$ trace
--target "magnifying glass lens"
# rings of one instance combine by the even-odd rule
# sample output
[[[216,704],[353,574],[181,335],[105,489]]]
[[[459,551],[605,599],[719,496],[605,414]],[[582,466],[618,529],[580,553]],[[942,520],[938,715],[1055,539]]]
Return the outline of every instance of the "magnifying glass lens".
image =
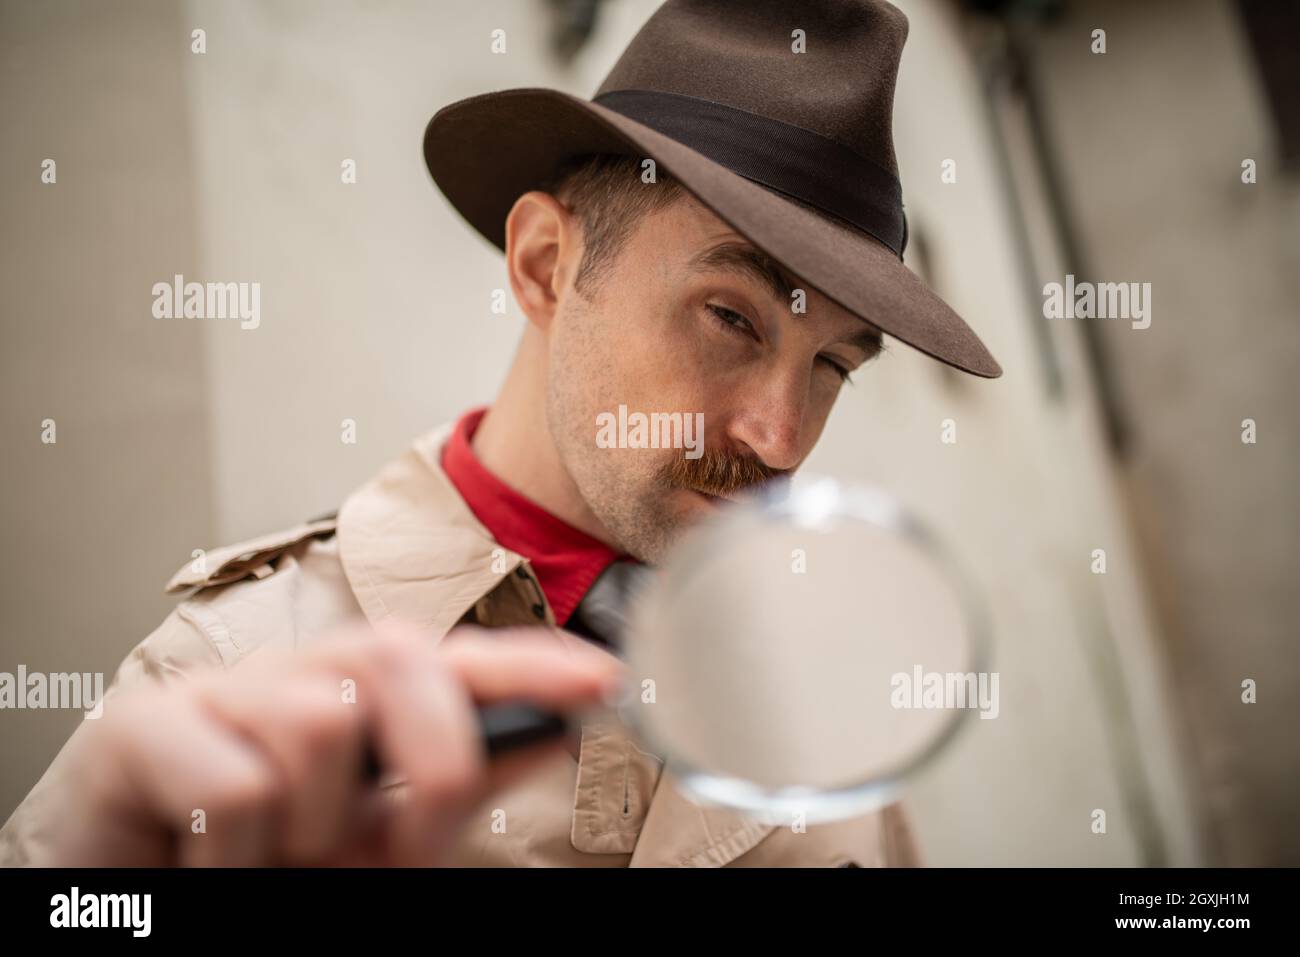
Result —
[[[957,706],[953,692],[973,687],[978,628],[962,584],[936,546],[893,504],[824,487],[737,507],[687,537],[666,564],[659,580],[640,595],[627,645],[628,659],[641,698],[626,705],[627,717],[697,797],[758,810],[821,802],[846,814],[886,801],[899,782],[935,754],[973,701]]]

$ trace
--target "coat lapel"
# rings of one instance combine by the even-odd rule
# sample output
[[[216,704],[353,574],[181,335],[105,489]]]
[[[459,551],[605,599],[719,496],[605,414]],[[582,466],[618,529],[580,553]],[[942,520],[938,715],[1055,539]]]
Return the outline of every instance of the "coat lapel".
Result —
[[[721,867],[748,851],[775,829],[729,808],[699,806],[680,793],[675,776],[665,769],[662,758],[641,748],[622,723],[610,714],[583,725],[571,839],[575,849],[590,853],[631,853],[630,867]]]
[[[720,807],[703,807],[682,796],[670,771],[661,780],[643,826],[629,867],[722,867],[751,849],[776,829],[773,825],[764,824],[740,812]]]

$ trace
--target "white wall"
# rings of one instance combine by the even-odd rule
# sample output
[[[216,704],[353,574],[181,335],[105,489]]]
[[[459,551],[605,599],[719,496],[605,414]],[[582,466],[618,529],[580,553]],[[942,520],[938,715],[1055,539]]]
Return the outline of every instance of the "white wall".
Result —
[[[1164,563],[1156,592],[1194,750],[1197,789],[1212,824],[1211,853],[1226,865],[1287,865],[1300,860],[1300,745],[1300,669],[1294,640],[1300,601],[1294,553],[1300,537],[1300,383],[1295,372],[1300,363],[1300,175],[1279,163],[1273,126],[1255,62],[1233,5],[1215,0],[1157,0],[1140,4],[1095,0],[1040,34],[1038,59],[1052,140],[1092,268],[1105,280],[1150,282],[1153,320],[1146,330],[1109,322],[1100,329],[1133,437],[1127,471],[1147,549]],[[1108,52],[1097,57],[1075,38],[1097,26],[1107,28]],[[1241,163],[1250,157],[1258,164],[1255,184],[1241,182]],[[1243,445],[1241,422],[1255,419],[1258,441]],[[1257,681],[1257,702],[1242,703],[1242,681]]]
[[[0,290],[0,457],[0,671],[111,673],[126,652],[156,625],[174,603],[162,587],[193,545],[213,535],[202,338],[196,328],[157,322],[150,314],[152,283],[195,266],[196,249],[190,220],[192,175],[176,9],[149,3],[91,4],[55,0],[38,4],[0,3]],[[0,710],[0,821],[22,799],[81,718],[78,710]],[[42,183],[42,162],[55,161],[55,183]],[[42,442],[43,421],[55,421],[55,443]]]
[[[1002,379],[986,383],[958,377],[901,346],[869,377],[843,397],[810,466],[878,482],[912,503],[944,532],[987,591],[995,624],[995,668],[1001,673],[1002,713],[997,720],[972,722],[961,745],[916,790],[913,800],[930,861],[936,864],[1077,864],[1194,863],[1199,853],[1167,713],[1169,703],[1136,560],[1117,505],[1079,344],[1069,329],[1057,329],[1066,385],[1064,399],[1051,402],[1031,330],[1042,301],[1027,301],[985,107],[951,9],[942,3],[903,3],[911,24],[896,96],[895,127],[906,206],[929,251],[930,280],[978,330],[1006,370]],[[1108,575],[1096,576],[1089,571],[1094,547],[1107,550]],[[940,443],[940,422],[951,417],[957,424],[957,444]],[[1107,811],[1107,834],[1091,832],[1093,809]],[[941,163],[956,160],[957,183],[941,182]]]

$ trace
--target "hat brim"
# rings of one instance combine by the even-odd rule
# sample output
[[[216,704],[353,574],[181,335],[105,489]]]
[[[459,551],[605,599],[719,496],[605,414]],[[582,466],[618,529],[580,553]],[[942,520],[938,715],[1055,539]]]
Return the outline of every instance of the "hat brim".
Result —
[[[651,158],[726,223],[820,293],[887,334],[955,368],[982,377],[1000,377],[1002,369],[972,329],[881,242],[845,223],[813,212],[773,190],[750,181],[675,140],[597,104],[550,89],[518,89],[479,95],[446,106],[430,120],[424,135],[424,159],[435,182],[459,213],[492,244],[504,250],[506,218],[517,197],[544,185],[565,160],[589,153],[612,153]]]

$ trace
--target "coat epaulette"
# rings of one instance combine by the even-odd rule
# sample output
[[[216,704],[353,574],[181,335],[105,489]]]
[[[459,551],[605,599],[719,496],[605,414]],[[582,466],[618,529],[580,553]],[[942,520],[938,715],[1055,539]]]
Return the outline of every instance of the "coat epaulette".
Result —
[[[297,544],[311,538],[327,537],[335,532],[337,513],[331,513],[290,528],[258,537],[247,541],[206,552],[200,551],[176,572],[164,589],[170,593],[192,588],[204,588],[228,583],[250,577],[260,579],[273,573],[272,561]]]

